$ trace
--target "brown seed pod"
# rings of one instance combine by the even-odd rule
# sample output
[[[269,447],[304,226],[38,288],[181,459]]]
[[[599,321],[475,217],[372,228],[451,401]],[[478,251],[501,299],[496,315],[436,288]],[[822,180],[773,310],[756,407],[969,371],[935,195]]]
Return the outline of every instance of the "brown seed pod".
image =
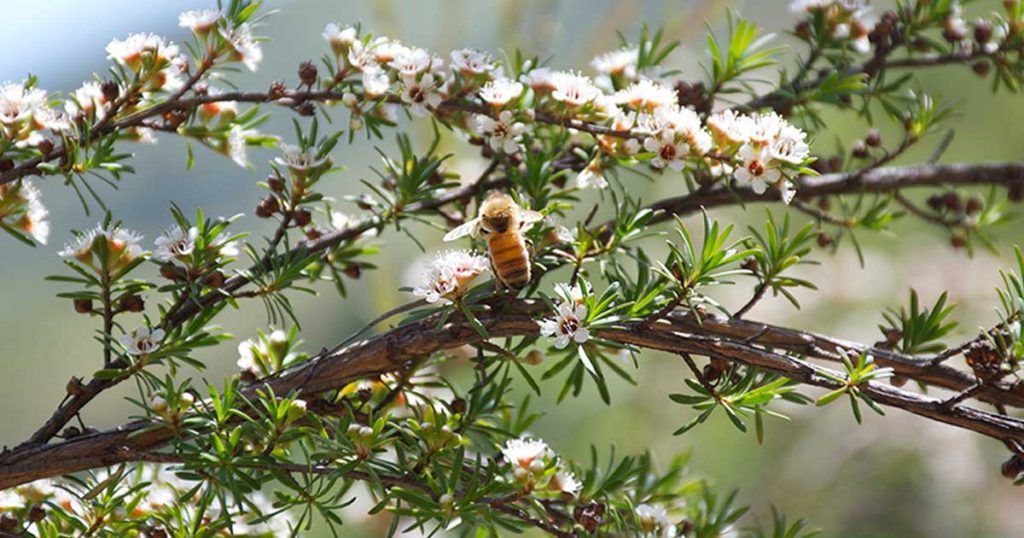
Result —
[[[87,314],[93,311],[93,307],[91,299],[78,298],[80,299],[74,299],[73,302],[74,310],[78,313],[83,314]]]
[[[299,65],[298,72],[298,76],[303,85],[312,87],[316,83],[318,76],[318,70],[315,64],[310,61],[304,61]]]

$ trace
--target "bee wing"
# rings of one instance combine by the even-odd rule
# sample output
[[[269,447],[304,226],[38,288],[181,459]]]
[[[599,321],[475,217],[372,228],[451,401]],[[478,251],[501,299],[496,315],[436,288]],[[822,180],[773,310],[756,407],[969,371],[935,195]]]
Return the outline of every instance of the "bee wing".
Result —
[[[545,216],[541,213],[536,211],[524,209],[520,209],[518,213],[518,218],[521,229],[526,229],[535,223],[544,220]]]
[[[468,235],[477,235],[479,230],[480,218],[475,218],[451,230],[443,237],[443,241],[452,241]]]

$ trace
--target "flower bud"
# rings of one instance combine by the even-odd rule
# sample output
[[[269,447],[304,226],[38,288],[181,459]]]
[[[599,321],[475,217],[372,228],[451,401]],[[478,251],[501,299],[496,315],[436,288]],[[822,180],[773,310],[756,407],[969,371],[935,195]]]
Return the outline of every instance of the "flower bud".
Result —
[[[212,288],[219,288],[223,287],[226,281],[224,273],[220,271],[215,271],[210,273],[203,278],[203,283]]]
[[[0,514],[0,531],[4,531],[8,532],[12,531],[19,526],[19,520],[14,515],[4,512],[6,513]]]
[[[47,512],[41,505],[35,503],[30,509],[28,515],[28,520],[33,523],[37,523],[41,521],[46,518]]]
[[[316,81],[318,77],[318,70],[315,64],[310,61],[304,61],[299,65],[298,72],[299,79],[303,84],[311,87]]]
[[[526,364],[533,365],[538,365],[542,363],[544,359],[544,355],[542,351],[535,349],[527,353],[523,360]]]
[[[312,103],[308,102],[304,102],[297,106],[296,111],[300,116],[309,117],[315,115],[315,107]]]
[[[71,377],[66,385],[66,393],[71,396],[77,396],[83,393],[84,389],[85,388],[81,378],[77,377]]]
[[[360,130],[363,126],[363,120],[357,116],[353,116],[350,121],[350,130],[355,131]]]
[[[353,263],[351,264],[346,264],[342,270],[345,275],[354,280],[359,279],[362,271],[360,265]]]
[[[287,411],[286,422],[291,423],[304,417],[307,412],[307,402],[304,400],[298,399],[291,402]]]
[[[167,403],[165,399],[160,395],[153,395],[150,400],[150,408],[158,414],[164,413],[167,409]]]
[[[192,407],[195,401],[195,397],[189,392],[183,392],[179,398],[179,402],[181,410],[186,410]]]
[[[267,182],[268,186],[270,190],[276,193],[280,193],[284,191],[284,183],[282,179],[275,174],[268,177]]]
[[[962,232],[955,232],[951,237],[950,243],[953,248],[958,249],[964,248],[966,245],[966,238]]]
[[[44,139],[37,146],[40,152],[44,155],[48,155],[53,151],[54,147],[54,143],[48,139]]]
[[[824,248],[828,247],[833,244],[833,240],[829,234],[825,232],[820,232],[817,238],[817,243],[819,247]]]
[[[279,81],[272,82],[268,91],[268,95],[273,99],[279,99],[285,96],[286,91],[286,87],[284,83]]]
[[[882,138],[880,133],[877,129],[871,128],[868,132],[865,138],[865,142],[867,146],[872,147],[877,147],[881,146],[882,142]]]
[[[104,82],[100,87],[103,99],[108,103],[112,102],[118,98],[120,93],[120,88],[117,82],[112,80]]]
[[[293,212],[291,216],[296,225],[303,227],[308,225],[311,221],[311,213],[307,210],[303,209],[298,211]]]
[[[965,210],[968,215],[976,215],[982,211],[983,207],[983,201],[980,196],[975,194],[970,197],[966,203]]]
[[[974,25],[974,39],[980,44],[988,43],[993,36],[994,28],[991,22],[980,18]]]
[[[853,143],[851,151],[851,155],[856,158],[863,159],[869,157],[869,151],[867,146],[864,141],[859,140]]]
[[[982,78],[986,77],[989,73],[991,68],[991,64],[986,60],[981,60],[974,62],[971,66],[972,71],[977,75]]]
[[[1024,470],[1024,461],[1020,456],[1015,454],[1012,457],[1002,464],[1001,471],[1004,477],[1011,479],[1016,479]]]
[[[342,102],[346,107],[351,107],[355,106],[358,102],[358,98],[354,93],[350,92],[345,92],[342,97]]]
[[[133,312],[142,312],[145,307],[145,303],[143,299],[137,295],[133,294],[122,298],[120,302],[120,308],[126,311]]]

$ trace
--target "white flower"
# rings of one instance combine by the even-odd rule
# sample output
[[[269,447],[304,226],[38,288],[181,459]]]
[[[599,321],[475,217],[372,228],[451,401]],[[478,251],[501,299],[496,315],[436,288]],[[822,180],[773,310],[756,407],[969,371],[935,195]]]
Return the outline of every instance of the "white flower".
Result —
[[[609,184],[602,174],[601,171],[599,160],[595,159],[578,174],[576,178],[576,187],[580,189],[590,188],[601,189],[607,188]]]
[[[208,33],[217,23],[221,16],[219,10],[209,9],[202,10],[191,10],[183,12],[179,15],[179,27],[188,28],[197,34],[204,35]]]
[[[146,326],[140,326],[132,331],[130,334],[122,335],[120,341],[130,355],[147,355],[158,349],[161,341],[165,337],[165,332],[161,329],[152,330]]]
[[[521,135],[527,131],[527,127],[524,123],[515,121],[512,111],[506,110],[500,113],[497,119],[479,113],[475,118],[477,133],[486,137],[490,146],[494,151],[509,154],[516,153],[519,149],[519,143],[521,139]]]
[[[553,337],[555,349],[563,349],[568,346],[570,340],[582,345],[590,338],[589,330],[583,325],[587,315],[587,307],[582,304],[572,304],[564,302],[559,305],[556,318],[546,319],[541,323],[540,332],[542,336]]]
[[[69,116],[74,117],[80,114],[87,117],[94,116],[96,120],[102,120],[106,114],[106,100],[103,95],[100,83],[94,81],[85,82],[84,85],[73,92],[72,98],[65,101],[64,106],[66,112]]]
[[[413,291],[414,296],[422,297],[429,303],[435,303],[440,301],[451,302],[461,296],[466,290],[469,284],[481,273],[487,270],[489,266],[488,259],[484,256],[472,254],[466,251],[445,251],[437,255],[429,267],[423,274]]]
[[[576,479],[575,475],[563,468],[559,467],[556,472],[552,477],[548,487],[573,496],[577,496],[582,487],[582,483]]]
[[[22,180],[17,183],[5,185],[0,185],[0,222],[29,234],[40,244],[47,244],[50,230],[48,219],[48,211],[43,203],[40,191],[28,180]]]
[[[650,163],[655,168],[662,169],[667,167],[676,171],[681,171],[684,165],[682,158],[688,154],[690,149],[687,143],[683,141],[676,141],[676,132],[670,128],[661,130],[657,135],[645,138],[643,146],[646,150],[655,154]]]
[[[118,227],[112,228],[107,228],[100,225],[85,232],[76,234],[64,247],[58,254],[67,259],[76,259],[84,263],[90,263],[92,255],[92,248],[96,239],[102,237],[106,241],[111,263],[115,265],[129,262],[143,253],[140,243],[144,237],[137,232]]]
[[[240,61],[251,71],[255,72],[258,68],[260,62],[262,61],[263,55],[261,47],[252,34],[251,27],[246,22],[237,27],[232,29],[222,29],[220,33],[225,40],[233,50],[232,59],[236,61]]]
[[[250,135],[255,134],[255,130],[245,129],[238,125],[233,125],[230,131],[226,143],[226,154],[237,164],[242,167],[246,167],[250,166],[247,154],[247,139]]]
[[[142,67],[144,57],[150,57],[167,61],[180,55],[178,47],[162,37],[153,34],[133,33],[123,40],[114,39],[107,46],[108,59],[112,59],[135,72]]]
[[[391,80],[383,70],[375,66],[376,67],[363,69],[361,76],[364,92],[368,97],[373,98],[386,94],[390,90]]]
[[[19,509],[23,507],[25,502],[21,495],[17,493],[15,489],[11,488],[11,489],[0,490],[0,512],[10,511]]]
[[[430,68],[432,63],[432,59],[430,55],[426,50],[419,48],[404,48],[403,50],[399,50],[388,64],[392,68],[396,70],[402,77],[409,78],[413,78]]]
[[[652,111],[659,107],[664,107],[677,104],[678,98],[675,90],[648,79],[643,79],[616,93],[615,97],[618,104],[626,105],[632,108]]]
[[[515,467],[529,471],[535,470],[538,462],[543,469],[544,460],[553,457],[553,454],[549,447],[542,440],[536,439],[510,439],[506,443],[505,447],[501,449],[501,453],[508,462]]]
[[[465,76],[473,76],[488,73],[496,67],[487,54],[473,49],[465,48],[450,52],[452,70],[462,73]]]
[[[628,79],[632,79],[636,77],[636,69],[638,61],[638,48],[634,46],[622,48],[618,50],[605,53],[596,57],[591,61],[591,65],[601,74],[612,76],[622,76]]]
[[[478,92],[481,99],[485,102],[493,106],[498,107],[504,106],[510,101],[519,97],[523,91],[523,84],[503,77],[491,81],[484,85]]]
[[[653,114],[643,116],[643,124],[651,133],[658,134],[666,128],[684,136],[690,150],[699,155],[703,155],[711,149],[712,143],[712,137],[704,128],[700,118],[694,110],[688,107],[681,107],[675,104],[661,106],[655,109]]]
[[[728,109],[712,114],[707,120],[707,125],[713,134],[718,143],[724,145],[732,145],[746,143],[749,139],[749,133],[753,126],[753,120],[748,116],[737,114],[734,110]]]
[[[426,116],[430,114],[430,109],[439,107],[443,100],[443,98],[437,91],[439,85],[435,80],[434,74],[427,73],[418,81],[406,79],[403,85],[403,90],[401,96],[402,101],[408,104],[411,112],[415,115],[420,116]]]
[[[573,107],[584,105],[593,101],[598,98],[601,93],[600,89],[596,87],[590,78],[576,73],[561,73],[553,76],[554,88],[552,94],[552,98]]]
[[[801,164],[808,158],[810,151],[808,144],[804,140],[806,135],[803,131],[790,125],[785,125],[780,131],[778,137],[770,143],[769,150],[772,158],[792,164]]]
[[[673,538],[677,535],[675,527],[669,519],[667,512],[663,506],[653,506],[646,504],[642,504],[636,507],[636,516],[642,532],[645,538]]]
[[[340,54],[349,48],[356,42],[357,32],[355,28],[351,26],[345,26],[343,27],[336,23],[328,23],[325,28],[322,37],[327,40],[335,54]]]
[[[12,125],[27,119],[36,111],[46,107],[46,92],[38,88],[26,88],[24,84],[18,84],[7,82],[0,86],[0,123],[7,125]]]
[[[768,144],[778,137],[783,127],[789,124],[787,121],[773,111],[753,116],[748,133],[749,140],[754,143],[760,145],[764,145]]]
[[[377,62],[372,47],[365,45],[360,41],[354,41],[348,52],[347,57],[349,64],[358,71],[375,70],[381,69]]]
[[[239,250],[237,246],[237,242],[229,239],[224,232],[219,233],[208,246],[217,249],[219,256],[230,257],[234,257],[239,254]]]
[[[297,146],[286,144],[282,144],[283,157],[277,157],[273,160],[278,164],[297,172],[303,172],[310,169],[319,167],[328,161],[328,156],[317,160],[315,149],[311,147],[303,150]]]
[[[743,162],[741,166],[737,167],[734,173],[735,178],[742,183],[748,183],[753,191],[758,194],[764,193],[769,183],[775,184],[781,177],[781,172],[772,162],[769,147],[762,147],[758,148],[750,144],[746,144],[740,148],[738,155]]]
[[[264,365],[269,354],[268,348],[262,338],[257,338],[256,341],[250,340],[245,340],[239,343],[237,350],[239,354],[239,358],[236,362],[237,367],[243,372],[246,372],[258,377],[268,373],[264,371]]]
[[[185,231],[180,225],[175,225],[168,229],[160,236],[155,239],[155,247],[153,254],[153,259],[163,262],[174,262],[179,261],[191,255],[195,249],[195,242],[198,237],[199,232],[196,227],[192,227]]]
[[[101,228],[97,227],[75,235],[64,246],[58,253],[59,256],[68,259],[77,259],[80,261],[85,261],[91,258],[91,251],[92,245]]]
[[[407,52],[409,48],[399,42],[386,37],[378,37],[371,42],[370,47],[372,50],[376,61],[381,64],[387,64],[399,56]]]
[[[554,90],[555,86],[555,80],[557,73],[549,68],[545,67],[538,67],[520,76],[520,80],[535,91],[540,92],[546,92]]]

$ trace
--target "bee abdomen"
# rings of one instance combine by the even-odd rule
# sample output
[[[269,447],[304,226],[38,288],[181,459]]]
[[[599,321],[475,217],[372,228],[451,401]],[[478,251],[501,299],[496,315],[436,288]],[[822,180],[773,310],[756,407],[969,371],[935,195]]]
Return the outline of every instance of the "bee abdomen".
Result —
[[[530,279],[530,270],[528,250],[521,237],[517,234],[503,234],[491,237],[489,243],[492,265],[498,279],[504,284],[510,287],[519,288],[525,285]]]

